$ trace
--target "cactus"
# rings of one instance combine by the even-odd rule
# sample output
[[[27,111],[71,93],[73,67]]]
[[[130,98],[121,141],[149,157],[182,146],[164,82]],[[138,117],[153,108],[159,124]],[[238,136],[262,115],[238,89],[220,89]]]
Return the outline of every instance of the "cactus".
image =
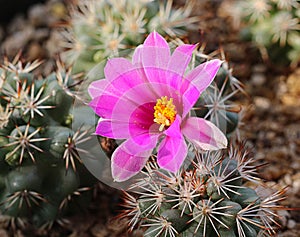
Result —
[[[212,152],[202,152],[192,147],[188,158],[192,161],[190,165],[175,174],[162,170],[152,162],[148,163],[144,172],[144,177],[140,179],[125,192],[124,199],[125,210],[122,216],[128,219],[131,230],[137,227],[145,228],[145,236],[185,236],[222,236],[239,237],[260,236],[260,234],[271,235],[276,233],[275,228],[271,225],[276,223],[276,209],[280,207],[276,203],[283,199],[284,190],[279,191],[267,197],[261,197],[257,187],[264,188],[257,175],[256,161],[246,147],[244,142],[237,145],[232,145],[227,152],[216,151]]]
[[[112,0],[108,1],[102,0],[86,0],[82,1],[78,1],[78,5],[74,6],[71,11],[71,16],[69,22],[69,27],[62,31],[63,41],[63,48],[69,49],[61,55],[67,65],[74,64],[73,69],[75,72],[88,71],[100,62],[113,55],[123,54],[127,55],[130,51],[124,51],[124,49],[130,49],[142,43],[149,32],[155,30],[164,35],[168,35],[171,37],[186,35],[186,25],[192,26],[192,23],[198,21],[198,17],[189,17],[193,5],[193,1],[189,1],[185,6],[177,9],[173,9],[173,0],[168,0],[164,2],[153,0],[137,0],[139,1],[127,0],[118,1]]]
[[[221,236],[242,237],[268,235],[274,235],[276,231],[272,224],[276,223],[277,215],[275,211],[279,207],[276,202],[283,200],[282,196],[285,190],[281,190],[266,198],[261,196],[255,187],[264,188],[256,174],[257,167],[249,151],[242,144],[237,148],[233,144],[227,153],[215,152],[202,152],[191,146],[188,160],[192,160],[192,164],[186,164],[178,173],[173,174],[159,168],[154,161],[150,161],[144,169],[145,178],[132,185],[128,192],[124,192],[125,208],[123,215],[128,221],[131,230],[138,226],[146,230],[144,236],[171,236]],[[229,138],[236,130],[240,122],[238,106],[231,104],[228,100],[239,91],[244,92],[242,84],[232,75],[232,71],[226,61],[222,66],[215,80],[215,84],[210,87],[199,100],[195,107],[196,115],[210,120],[218,126],[225,122],[226,133]],[[196,53],[194,66],[201,60]]]
[[[224,58],[224,52],[221,51],[220,56],[224,60],[215,78],[213,83],[209,86],[207,90],[203,92],[198,100],[195,105],[193,109],[197,117],[200,117],[211,121],[218,127],[226,134],[228,138],[235,135],[239,136],[238,128],[241,123],[242,116],[240,112],[241,112],[241,106],[238,105],[231,101],[237,93],[247,94],[244,90],[244,86],[232,73],[233,69],[229,66],[229,62]],[[191,70],[197,66],[207,58],[210,58],[210,55],[206,55],[201,52],[201,48],[194,53],[194,57],[190,65]]]
[[[33,70],[40,66],[41,62],[37,61],[23,65],[19,55],[10,63],[6,58],[0,69],[0,118],[0,209],[2,214],[8,217],[12,223],[32,223],[38,226],[50,226],[53,222],[58,221],[67,213],[76,209],[72,204],[74,197],[83,206],[87,205],[91,196],[90,187],[94,185],[94,181],[81,163],[76,144],[81,144],[89,139],[89,129],[79,127],[74,132],[71,128],[72,118],[71,106],[75,97],[77,97],[76,88],[81,79],[70,74],[70,69],[65,69],[61,62],[57,64],[57,72],[45,77],[36,78]]]
[[[231,16],[233,10],[235,17],[238,18],[240,22],[243,22],[245,27],[241,32],[242,38],[252,40],[259,48],[264,58],[270,57],[273,62],[285,64],[290,63],[295,67],[300,60],[299,55],[299,44],[300,38],[299,33],[300,29],[299,14],[299,2],[294,0],[289,1],[281,0],[253,0],[249,1],[236,1],[231,10],[227,11]]]

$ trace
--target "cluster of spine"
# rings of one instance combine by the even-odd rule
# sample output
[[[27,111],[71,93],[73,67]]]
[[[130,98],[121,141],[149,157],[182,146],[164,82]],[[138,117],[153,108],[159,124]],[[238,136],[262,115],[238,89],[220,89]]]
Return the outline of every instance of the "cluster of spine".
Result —
[[[283,197],[284,190],[272,193],[266,197],[259,195],[269,193],[261,184],[256,175],[256,167],[254,159],[243,143],[231,147],[228,152],[203,152],[191,147],[187,160],[192,161],[175,174],[168,172],[157,167],[155,163],[149,162],[144,171],[144,177],[137,181],[124,195],[125,212],[121,215],[128,218],[131,229],[138,228],[146,229],[144,236],[153,237],[163,236],[168,237],[180,236],[185,237],[201,236],[212,237],[216,236],[227,237],[253,237],[274,235],[276,231],[273,225],[277,223],[276,209],[281,207],[276,205]]]
[[[7,216],[9,221],[20,220],[16,223],[31,222],[38,226],[48,225],[60,219],[63,215],[86,205],[91,197],[90,187],[93,183],[89,174],[82,165],[75,145],[85,142],[88,138],[87,131],[80,128],[71,129],[72,117],[71,106],[76,95],[75,91],[77,84],[81,81],[75,76],[71,76],[70,69],[65,69],[62,64],[57,63],[57,71],[44,78],[37,78],[32,71],[42,64],[37,61],[24,65],[17,56],[13,62],[6,60],[0,69],[0,181],[0,210],[2,215]],[[77,206],[72,206],[74,198]]]
[[[194,106],[192,110],[194,116],[200,117],[209,120],[215,124],[228,138],[235,136],[239,137],[239,126],[241,125],[242,115],[242,111],[241,106],[233,102],[234,96],[240,93],[247,94],[244,90],[244,86],[233,74],[233,69],[229,67],[229,62],[225,59],[221,51],[221,58],[223,58],[223,63],[220,68],[214,80],[208,88],[203,92],[198,100]],[[205,54],[201,53],[201,48],[195,52],[193,56],[192,61],[189,66],[191,70],[207,59],[210,59],[210,56]]]
[[[113,0],[84,0],[78,2],[71,10],[71,14],[69,22],[69,27],[62,31],[63,39],[63,46],[68,50],[61,56],[67,65],[72,64],[74,72],[88,71],[98,63],[104,60],[108,57],[117,56],[122,53],[123,56],[129,54],[131,50],[124,49],[131,49],[142,43],[147,35],[154,30],[165,36],[173,37],[186,35],[186,26],[191,27],[192,23],[197,21],[199,17],[189,17],[193,6],[193,1],[187,1],[185,6],[174,9],[172,0],[163,1],[153,0],[123,0],[119,1]]]
[[[299,9],[300,5],[298,0],[251,0],[249,1],[237,1],[236,5],[228,12],[235,14],[235,18],[239,17],[246,27],[242,33],[244,37],[250,39],[260,47],[263,56],[269,56],[273,61],[284,63],[288,61],[295,65],[300,62],[300,13]],[[285,59],[285,61],[281,60]]]

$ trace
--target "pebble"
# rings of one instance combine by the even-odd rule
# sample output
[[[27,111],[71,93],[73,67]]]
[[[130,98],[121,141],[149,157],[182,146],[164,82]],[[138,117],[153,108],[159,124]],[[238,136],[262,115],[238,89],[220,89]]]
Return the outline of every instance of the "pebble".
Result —
[[[266,66],[262,64],[258,64],[253,66],[252,71],[251,80],[250,80],[252,85],[255,86],[261,86],[265,84],[267,79],[265,74],[266,68]]]
[[[278,210],[277,213],[280,217],[280,224],[285,227],[286,226],[287,226],[290,215],[288,211],[284,210]]]
[[[257,64],[252,67],[252,71],[258,73],[265,73],[266,71],[266,66],[263,64]]]
[[[275,139],[276,137],[276,133],[272,131],[268,131],[265,135],[266,139],[270,139],[268,140],[272,139]]]
[[[300,79],[299,81],[300,73],[300,68],[299,68],[295,70],[296,71],[287,77],[289,78],[283,78],[279,84],[277,91],[277,93],[280,98],[282,103],[288,106],[298,107],[300,104],[300,99],[299,101],[300,95]]]
[[[291,184],[292,186],[292,181],[293,183],[292,178],[290,174],[286,174],[283,179],[284,179],[285,184],[290,186]]]
[[[272,163],[271,165],[267,166],[263,172],[261,174],[262,178],[268,180],[277,180],[286,173],[286,170],[281,168],[281,167],[273,165]]]
[[[269,109],[271,106],[271,102],[268,98],[257,96],[255,97],[254,98],[254,103],[257,108],[265,110]]]
[[[293,157],[295,161],[291,164],[291,168],[295,170],[300,170],[300,164],[299,155],[294,155]]]
[[[261,73],[253,73],[251,76],[251,84],[254,86],[260,86],[264,85],[266,81],[266,77],[265,74]]]
[[[293,176],[293,185],[292,183],[294,193],[299,193],[300,191],[300,172],[297,173],[297,174]]]
[[[290,230],[291,229],[295,228],[296,224],[297,224],[296,221],[295,221],[291,219],[289,221],[288,219],[287,226]]]
[[[300,124],[293,124],[286,126],[285,131],[284,130],[286,138],[290,140],[291,141],[296,141],[294,142],[300,141]]]

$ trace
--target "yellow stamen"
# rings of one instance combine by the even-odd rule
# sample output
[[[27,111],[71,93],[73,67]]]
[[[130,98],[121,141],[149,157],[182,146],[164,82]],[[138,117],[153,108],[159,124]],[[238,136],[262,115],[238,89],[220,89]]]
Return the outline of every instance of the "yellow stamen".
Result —
[[[159,99],[157,99],[157,102],[155,106],[154,107],[154,122],[161,124],[159,131],[162,131],[166,125],[168,127],[174,122],[176,115],[176,109],[174,104],[173,103],[173,98],[170,98],[169,101],[167,96],[164,96]]]

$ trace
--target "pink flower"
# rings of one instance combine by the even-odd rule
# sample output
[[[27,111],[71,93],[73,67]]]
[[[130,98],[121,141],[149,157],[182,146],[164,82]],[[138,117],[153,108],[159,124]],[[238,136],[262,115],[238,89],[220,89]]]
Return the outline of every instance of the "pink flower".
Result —
[[[157,146],[157,162],[161,168],[174,172],[180,168],[187,154],[187,140],[203,150],[215,150],[227,147],[227,140],[223,133],[212,123],[201,118],[191,117],[190,112],[200,95],[210,84],[214,78],[222,62],[218,60],[212,60],[202,64],[186,74],[186,69],[190,61],[195,45],[184,44],[176,48],[172,55],[166,41],[158,33],[154,32],[148,36],[143,45],[136,48],[131,62],[124,58],[115,58],[108,60],[104,70],[105,79],[93,82],[88,89],[93,101],[89,104],[100,117],[95,133],[102,136],[118,139],[126,139],[113,153],[111,162],[112,174],[115,181],[124,181],[137,174],[143,168],[152,152]]]

